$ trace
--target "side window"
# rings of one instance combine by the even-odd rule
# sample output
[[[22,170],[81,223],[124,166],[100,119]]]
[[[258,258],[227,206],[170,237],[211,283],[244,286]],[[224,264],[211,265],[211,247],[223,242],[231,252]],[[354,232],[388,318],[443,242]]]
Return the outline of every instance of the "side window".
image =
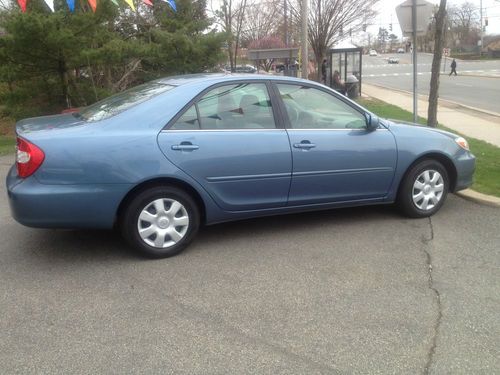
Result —
[[[210,91],[201,98],[197,103],[200,116],[200,123],[201,129],[271,129],[276,128],[270,98],[265,83],[243,83],[241,84],[236,84],[220,86]]]
[[[361,129],[366,128],[366,120],[363,114],[330,94],[318,89],[305,86],[288,84],[278,84],[277,86],[286,109],[290,122],[291,128],[298,129]]]
[[[192,105],[169,129],[176,130],[199,130],[199,122],[197,114],[195,105]]]

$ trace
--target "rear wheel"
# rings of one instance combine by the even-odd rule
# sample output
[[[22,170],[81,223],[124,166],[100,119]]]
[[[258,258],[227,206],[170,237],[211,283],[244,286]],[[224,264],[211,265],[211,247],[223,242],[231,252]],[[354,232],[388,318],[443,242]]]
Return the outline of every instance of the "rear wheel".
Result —
[[[124,211],[121,227],[124,238],[144,255],[154,258],[170,257],[179,253],[192,241],[198,231],[200,219],[198,207],[191,197],[182,190],[171,187],[158,187],[151,188],[140,193],[132,199]]]
[[[398,203],[403,212],[408,216],[417,218],[431,216],[439,210],[445,201],[449,187],[449,181],[447,172],[443,165],[437,161],[433,160],[423,160],[412,167],[407,174],[401,185],[398,197]]]

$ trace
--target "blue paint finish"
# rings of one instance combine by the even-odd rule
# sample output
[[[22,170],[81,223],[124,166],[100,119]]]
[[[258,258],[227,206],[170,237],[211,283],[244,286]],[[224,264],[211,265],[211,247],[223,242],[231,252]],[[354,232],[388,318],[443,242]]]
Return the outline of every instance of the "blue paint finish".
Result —
[[[165,131],[159,134],[158,141],[161,149],[167,158],[187,174],[200,183],[213,198],[222,210],[233,211],[283,206],[287,203],[287,199],[291,176],[291,162],[289,141],[285,129],[277,130],[199,131]],[[191,151],[173,150],[172,146],[180,144],[184,142],[188,142],[200,148]]]
[[[85,122],[70,114],[26,119],[17,123],[17,133],[42,149],[46,159],[33,176],[21,180],[13,167],[6,179],[12,215],[22,224],[39,227],[90,228],[110,228],[115,221],[119,205],[133,188],[149,181],[168,178],[191,186],[203,202],[207,224],[260,216],[329,208],[393,202],[403,175],[417,159],[433,154],[449,159],[457,172],[456,191],[471,186],[475,162],[474,155],[456,145],[453,134],[422,127],[398,124],[385,120],[380,128],[372,132],[358,130],[346,131],[278,129],[274,130],[194,131],[164,131],[166,124],[190,104],[199,93],[215,84],[243,80],[254,81],[306,82],[310,85],[325,88],[317,84],[293,78],[252,75],[217,75],[173,76],[158,81],[178,86],[103,121]],[[198,147],[189,150],[171,149],[184,141]],[[304,141],[312,142],[316,147],[297,148],[293,146]],[[277,111],[276,123],[282,124],[281,111]],[[359,110],[359,105],[343,99]],[[280,98],[273,97],[274,103]]]
[[[396,165],[397,154],[393,135],[384,128],[371,132],[363,130],[288,130],[291,143],[310,142],[316,146],[308,150],[293,148],[293,178],[289,198],[289,205],[323,202],[330,202],[383,197],[387,194],[393,178]]]

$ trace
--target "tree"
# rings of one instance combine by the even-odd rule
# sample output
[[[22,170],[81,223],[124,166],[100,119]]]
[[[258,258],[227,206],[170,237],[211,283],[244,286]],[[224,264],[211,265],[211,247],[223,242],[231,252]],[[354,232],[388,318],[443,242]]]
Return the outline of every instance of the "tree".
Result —
[[[392,33],[388,37],[390,45],[390,50],[393,50],[394,46],[394,45],[398,40],[399,39],[398,36]]]
[[[151,79],[171,74],[201,72],[212,68],[219,62],[224,35],[215,31],[208,31],[212,23],[205,14],[206,0],[177,0],[177,12],[173,12],[169,5],[157,1],[152,9],[139,4],[137,13],[125,8],[118,8],[108,0],[100,0],[95,14],[89,9],[86,2],[78,2],[76,13],[70,13],[63,1],[56,0],[56,12],[50,12],[41,0],[33,0],[28,3],[28,12],[20,13],[17,9],[0,11],[0,27],[4,32],[0,37],[0,84],[4,83],[9,90],[3,90],[0,99],[12,116],[17,118],[33,115],[56,113],[65,107],[87,105],[110,94]]]
[[[446,0],[440,0],[439,9],[435,18],[435,42],[432,66],[429,97],[428,114],[428,126],[435,127],[437,126],[437,111],[438,99],[439,85],[440,67],[441,63],[444,37],[444,31],[446,11]]]
[[[478,11],[476,6],[469,2],[465,2],[458,6],[452,6],[448,11],[448,16],[451,26],[451,30],[456,36],[461,46],[475,46],[479,38],[480,26]]]
[[[277,20],[281,18],[282,6],[281,1],[273,0],[268,0],[258,3],[249,3],[246,10],[241,32],[241,45],[246,48],[251,42],[270,36],[279,35],[278,31],[281,25]]]
[[[219,24],[226,36],[226,42],[231,71],[234,71],[239,48],[245,14],[247,7],[247,0],[223,0],[220,9],[213,11]]]
[[[384,52],[386,48],[386,44],[389,39],[389,32],[384,28],[379,28],[379,31],[377,37],[380,48]]]
[[[350,30],[352,34],[360,31],[364,25],[375,17],[376,13],[374,9],[379,0],[310,0],[308,20],[308,35],[309,43],[314,53],[317,65],[317,79],[320,80],[321,64],[326,55],[328,48],[334,45],[344,38],[344,32]],[[291,2],[291,11],[295,23],[300,23],[300,1]]]

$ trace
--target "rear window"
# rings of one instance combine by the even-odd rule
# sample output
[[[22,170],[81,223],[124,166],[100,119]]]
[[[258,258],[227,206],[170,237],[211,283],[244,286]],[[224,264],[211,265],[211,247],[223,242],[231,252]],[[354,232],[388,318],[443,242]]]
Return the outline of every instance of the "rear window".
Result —
[[[74,115],[87,121],[97,121],[109,118],[133,106],[143,102],[155,96],[170,90],[176,86],[164,84],[157,82],[151,82],[149,83],[143,84],[111,96],[96,103],[84,108]]]

